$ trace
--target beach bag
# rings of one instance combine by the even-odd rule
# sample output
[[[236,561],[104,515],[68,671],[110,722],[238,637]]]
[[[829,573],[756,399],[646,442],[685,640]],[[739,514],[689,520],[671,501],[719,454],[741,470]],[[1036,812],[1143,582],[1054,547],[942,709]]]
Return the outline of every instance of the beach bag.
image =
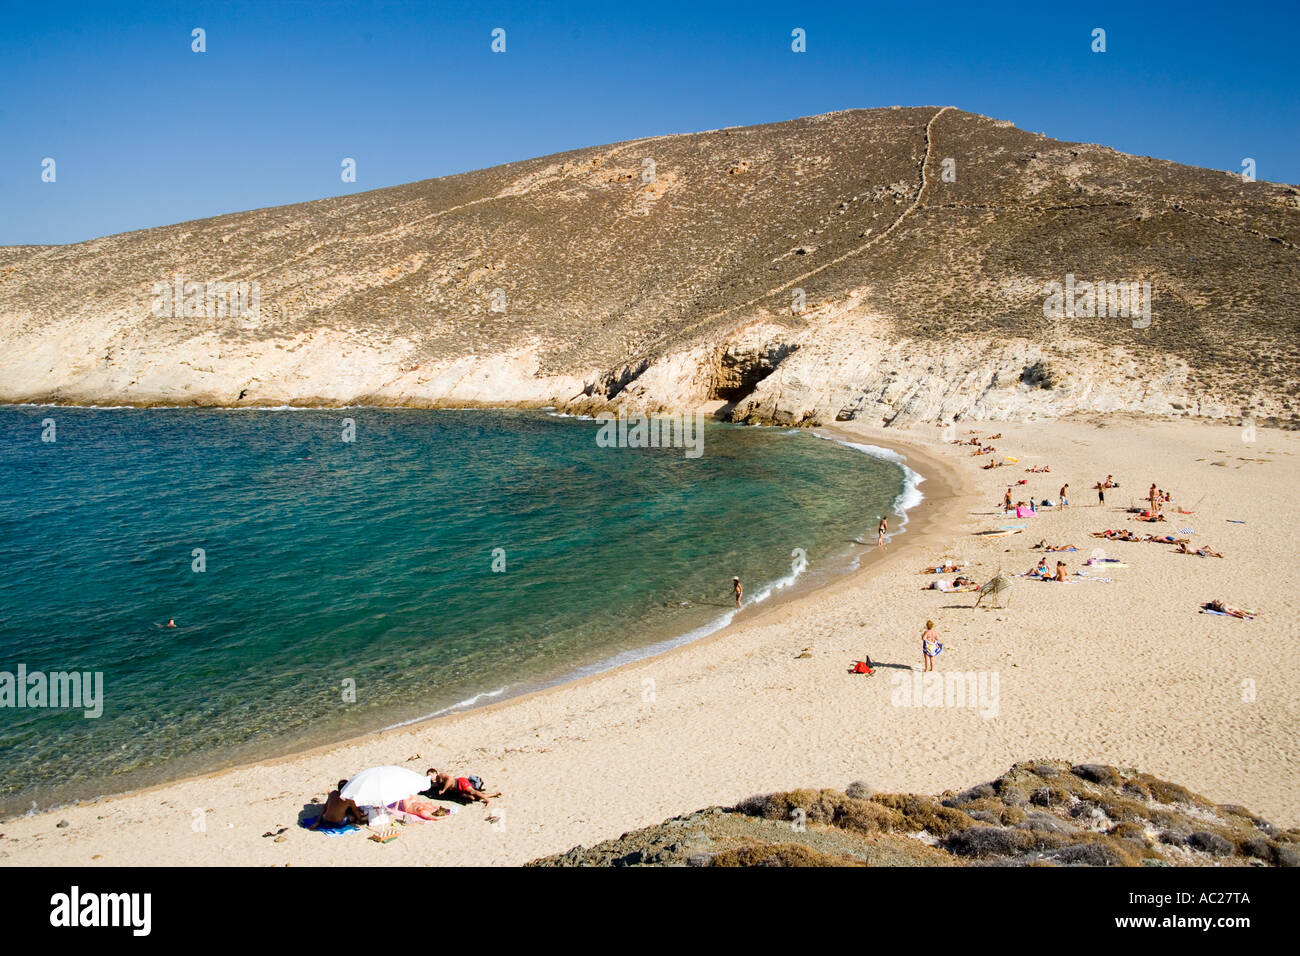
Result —
[[[873,672],[872,668],[864,661],[855,661],[853,669],[853,673],[860,674],[872,674]]]

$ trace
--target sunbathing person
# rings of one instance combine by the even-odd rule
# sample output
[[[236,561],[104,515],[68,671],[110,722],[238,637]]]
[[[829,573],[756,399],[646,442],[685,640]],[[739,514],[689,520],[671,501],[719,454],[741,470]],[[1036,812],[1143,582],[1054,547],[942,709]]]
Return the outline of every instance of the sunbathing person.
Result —
[[[1034,578],[1046,579],[1051,576],[1051,572],[1048,567],[1046,557],[1040,559],[1036,566],[1026,573],[1026,576]]]
[[[323,811],[307,829],[315,830],[322,826],[336,828],[347,824],[364,825],[366,821],[366,814],[353,800],[341,798],[341,791],[349,781],[345,779],[339,781],[336,789],[329,792]]]
[[[1064,583],[1067,581],[1066,565],[1062,562],[1058,561],[1056,565],[1056,569],[1054,577],[1051,579],[1057,582]]]
[[[1224,558],[1222,554],[1207,547],[1202,547],[1194,550],[1190,549],[1186,540],[1182,540],[1178,545],[1176,551],[1183,554],[1190,554],[1204,557],[1209,556]]]
[[[1048,546],[1044,549],[1048,552],[1073,552],[1079,550],[1071,544],[1066,544],[1064,545],[1060,545]]]
[[[451,795],[463,802],[470,803],[480,801],[489,806],[490,800],[501,796],[501,792],[487,794],[468,777],[452,778],[448,773],[440,773],[431,768],[426,772],[433,780],[433,784],[429,791],[423,791],[428,796],[441,797],[449,790],[453,791]],[[475,778],[476,782],[481,785],[482,781]]]
[[[933,567],[928,567],[917,573],[931,574],[936,573],[940,574],[945,573],[959,572],[963,570],[963,566],[958,564],[947,563]]]
[[[1236,608],[1220,600],[1212,600],[1204,605],[1205,609],[1215,611],[1242,619],[1251,620],[1255,617],[1255,612],[1250,611],[1243,609]]]
[[[396,808],[399,812],[425,820],[435,820],[448,815],[451,811],[447,807],[436,804],[429,798],[421,793],[401,800],[397,803]]]

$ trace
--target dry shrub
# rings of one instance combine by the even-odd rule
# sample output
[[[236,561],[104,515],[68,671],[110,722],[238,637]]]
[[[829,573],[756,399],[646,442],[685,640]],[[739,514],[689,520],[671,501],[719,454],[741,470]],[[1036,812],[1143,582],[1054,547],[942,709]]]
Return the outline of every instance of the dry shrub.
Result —
[[[759,866],[782,867],[824,867],[865,866],[865,862],[844,856],[827,854],[798,843],[782,843],[763,846],[745,846],[722,851],[711,858],[708,865],[715,867],[744,867]]]
[[[1119,787],[1123,782],[1123,777],[1116,768],[1108,765],[1094,764],[1080,764],[1072,768],[1072,772],[1075,776],[1093,783],[1111,787]]]
[[[946,836],[971,827],[975,822],[968,814],[961,810],[945,806],[933,798],[911,794],[885,794],[874,797],[872,802],[896,811],[902,816],[902,829],[912,832],[925,830],[938,837]]]

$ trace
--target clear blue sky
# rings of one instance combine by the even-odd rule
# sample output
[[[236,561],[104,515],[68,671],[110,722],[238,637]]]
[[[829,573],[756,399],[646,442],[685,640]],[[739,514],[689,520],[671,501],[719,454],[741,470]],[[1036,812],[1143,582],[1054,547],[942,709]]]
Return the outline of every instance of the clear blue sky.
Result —
[[[770,122],[845,108],[945,104],[1009,120],[1023,129],[1194,165],[1239,171],[1244,156],[1256,159],[1258,179],[1300,183],[1300,89],[1294,47],[1298,4],[1282,3],[1043,4],[1033,12],[1016,3],[844,4],[739,2],[499,3],[378,2],[64,3],[7,3],[0,24],[0,244],[73,242],[144,227],[388,186],[586,146],[650,135]],[[191,53],[191,29],[206,29],[207,53]],[[1107,53],[1090,51],[1092,28],[1107,30]],[[341,182],[340,161],[357,160],[357,183]],[[504,55],[489,50],[494,27],[507,30]],[[791,30],[807,32],[807,53],[791,53]],[[41,182],[41,163],[56,160],[56,183]]]

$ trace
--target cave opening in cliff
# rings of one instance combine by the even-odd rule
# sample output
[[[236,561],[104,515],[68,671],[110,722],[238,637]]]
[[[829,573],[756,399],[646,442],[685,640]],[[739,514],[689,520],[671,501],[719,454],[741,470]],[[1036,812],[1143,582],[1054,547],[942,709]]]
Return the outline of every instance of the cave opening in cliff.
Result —
[[[762,381],[771,375],[785,358],[798,347],[783,343],[775,343],[759,347],[741,347],[731,346],[722,350],[716,359],[710,397],[734,404],[750,396]]]

